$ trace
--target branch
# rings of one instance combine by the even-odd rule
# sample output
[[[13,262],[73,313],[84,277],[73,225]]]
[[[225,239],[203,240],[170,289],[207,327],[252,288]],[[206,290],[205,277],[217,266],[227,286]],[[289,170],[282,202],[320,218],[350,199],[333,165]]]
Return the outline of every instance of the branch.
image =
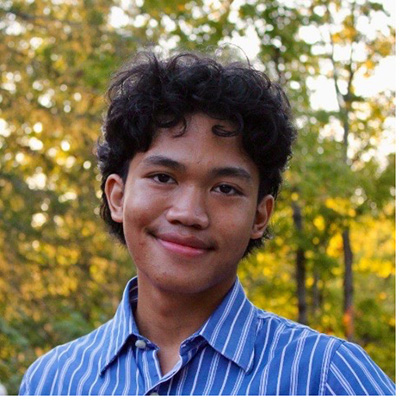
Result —
[[[345,103],[344,96],[341,92],[338,85],[338,74],[334,57],[335,45],[334,46],[333,36],[330,27],[328,29],[329,33],[330,43],[332,50],[329,54],[329,58],[332,64],[333,72],[333,77],[336,95],[339,106],[340,111],[342,112],[345,107]],[[328,5],[326,5],[326,11],[329,17],[329,25],[333,24],[332,23],[332,19],[331,15],[329,11]]]
[[[347,88],[347,93],[345,96],[345,101],[348,102],[352,97],[351,88],[355,72],[353,66],[354,41],[351,44],[350,56],[347,68],[349,72],[349,78]],[[355,1],[354,3],[353,1],[351,10],[352,22],[354,26],[354,23]]]
[[[12,7],[8,10],[4,9],[5,8],[0,8],[0,13],[6,14],[10,13],[26,21],[33,22],[37,23],[36,22],[37,20],[41,20],[55,22],[60,22],[63,24],[68,24],[74,26],[82,27],[82,23],[74,21],[64,20],[63,20],[49,16],[43,15],[34,15],[23,12]],[[45,27],[45,25],[40,24],[36,24],[43,27]]]

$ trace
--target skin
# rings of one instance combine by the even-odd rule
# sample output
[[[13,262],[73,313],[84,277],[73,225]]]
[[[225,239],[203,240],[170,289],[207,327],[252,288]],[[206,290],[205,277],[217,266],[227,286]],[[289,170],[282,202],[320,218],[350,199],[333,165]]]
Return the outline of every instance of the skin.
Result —
[[[234,129],[228,122],[214,119],[202,114],[195,114],[187,118],[188,125],[184,134],[180,135],[182,127],[177,127],[159,130],[149,150],[135,155],[131,161],[126,183],[117,174],[109,175],[105,189],[113,220],[122,223],[128,250],[137,268],[139,286],[137,307],[135,316],[140,332],[159,347],[158,356],[162,372],[167,373],[179,359],[179,347],[181,342],[200,328],[218,305],[234,283],[238,266],[250,239],[257,239],[263,235],[272,212],[274,201],[272,196],[268,195],[258,202],[259,175],[256,165],[243,150],[240,136],[220,137],[212,133],[212,127],[218,125],[228,129]]]

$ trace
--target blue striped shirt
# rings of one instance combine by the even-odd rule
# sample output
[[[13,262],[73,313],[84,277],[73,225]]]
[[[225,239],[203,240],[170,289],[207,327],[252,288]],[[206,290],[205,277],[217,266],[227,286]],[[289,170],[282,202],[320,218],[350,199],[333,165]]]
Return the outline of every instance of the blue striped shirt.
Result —
[[[157,357],[157,346],[139,333],[132,310],[137,300],[137,278],[133,278],[127,285],[121,302],[113,319],[87,335],[74,341],[57,347],[32,364],[25,375],[20,388],[20,395],[145,395],[149,394],[176,395],[334,395],[396,394],[394,384],[358,345],[314,331],[310,328],[256,308],[246,297],[238,279],[214,312],[199,330],[181,343],[179,360],[173,369],[163,376]]]

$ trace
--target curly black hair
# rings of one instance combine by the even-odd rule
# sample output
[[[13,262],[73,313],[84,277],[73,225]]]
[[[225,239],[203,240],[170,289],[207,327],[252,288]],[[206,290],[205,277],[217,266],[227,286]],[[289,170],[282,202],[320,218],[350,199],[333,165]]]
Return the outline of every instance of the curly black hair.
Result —
[[[204,113],[211,117],[226,120],[238,128],[231,132],[215,129],[214,134],[222,136],[241,135],[244,149],[257,166],[260,174],[259,201],[267,194],[272,194],[276,200],[282,180],[282,173],[292,153],[292,145],[296,135],[296,130],[292,122],[290,104],[280,85],[271,82],[265,74],[253,68],[249,63],[229,62],[224,65],[213,57],[191,53],[182,53],[163,60],[151,51],[137,53],[136,57],[115,74],[107,93],[110,102],[103,126],[103,140],[98,142],[97,155],[102,176],[102,201],[100,214],[108,226],[111,233],[117,237],[121,243],[126,244],[122,224],[113,220],[104,190],[106,181],[110,174],[117,173],[125,182],[130,162],[136,153],[148,151],[157,129],[176,126],[180,123],[186,126],[186,116],[198,112]],[[262,244],[262,239],[251,239],[244,255]],[[270,238],[270,233],[268,229],[263,238]]]

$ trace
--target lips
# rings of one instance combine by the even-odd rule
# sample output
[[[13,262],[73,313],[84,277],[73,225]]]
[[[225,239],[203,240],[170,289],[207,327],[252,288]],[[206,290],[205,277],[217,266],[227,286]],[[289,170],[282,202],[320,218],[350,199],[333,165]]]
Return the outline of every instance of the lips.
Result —
[[[175,253],[191,256],[201,255],[215,248],[214,242],[204,240],[192,235],[190,236],[185,236],[178,234],[170,232],[164,233],[152,233],[152,234],[164,248]]]

